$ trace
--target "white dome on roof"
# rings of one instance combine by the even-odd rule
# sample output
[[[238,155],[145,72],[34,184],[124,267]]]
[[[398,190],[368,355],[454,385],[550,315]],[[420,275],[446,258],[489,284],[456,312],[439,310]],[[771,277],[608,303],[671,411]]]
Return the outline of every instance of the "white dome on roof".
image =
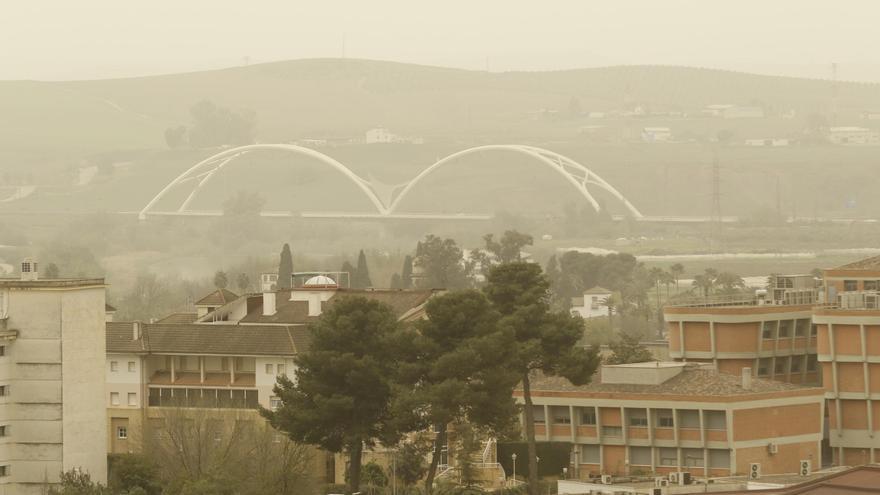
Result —
[[[304,282],[303,287],[319,287],[323,288],[332,287],[334,288],[339,286],[332,278],[322,275],[318,275],[310,278]]]

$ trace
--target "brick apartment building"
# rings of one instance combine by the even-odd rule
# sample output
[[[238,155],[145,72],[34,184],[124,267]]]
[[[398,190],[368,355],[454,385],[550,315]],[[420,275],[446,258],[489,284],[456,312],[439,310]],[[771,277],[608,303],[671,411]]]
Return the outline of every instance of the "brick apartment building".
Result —
[[[830,444],[833,448],[834,464],[854,465],[878,462],[880,458],[880,257],[874,257],[825,271],[826,298],[829,303],[815,307],[813,319],[818,331],[818,358],[821,364],[824,385],[828,402],[828,427]]]
[[[812,275],[796,276],[772,276],[770,289],[758,292],[754,297],[737,296],[723,299],[700,299],[664,307],[670,357],[675,360],[713,363],[721,372],[739,374],[743,368],[751,368],[756,376],[793,383],[820,384],[816,345],[816,331],[811,322],[813,305],[819,300],[820,292]]]
[[[760,463],[762,473],[796,473],[800,460],[810,460],[814,466],[821,466],[821,447],[824,410],[823,390],[818,387],[807,387],[752,377],[748,369],[743,377],[718,372],[709,365],[675,362],[651,362],[623,365],[604,366],[587,386],[574,386],[562,378],[537,376],[532,385],[537,440],[573,443],[572,462],[575,476],[584,479],[600,474],[666,474],[683,470],[700,477],[716,477],[747,473],[751,463]]]

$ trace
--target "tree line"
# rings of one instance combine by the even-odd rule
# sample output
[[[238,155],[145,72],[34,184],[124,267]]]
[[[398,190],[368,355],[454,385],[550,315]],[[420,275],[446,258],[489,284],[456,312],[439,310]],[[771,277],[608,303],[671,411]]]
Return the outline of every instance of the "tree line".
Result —
[[[359,491],[362,479],[361,465],[365,447],[408,445],[404,440],[415,433],[434,429],[430,463],[424,476],[426,493],[432,493],[442,449],[446,444],[448,424],[467,425],[486,435],[508,437],[516,434],[519,409],[514,399],[515,389],[523,397],[527,439],[529,446],[529,493],[537,494],[537,468],[530,384],[536,373],[563,376],[575,384],[587,384],[599,363],[598,351],[577,346],[584,328],[581,319],[563,311],[551,310],[548,280],[537,264],[515,261],[495,265],[488,270],[486,283],[480,290],[469,288],[454,290],[428,300],[425,318],[413,324],[401,323],[390,306],[359,296],[346,296],[330,308],[311,327],[311,351],[297,356],[295,378],[279,377],[274,393],[283,401],[279,409],[261,411],[271,424],[296,442],[318,446],[324,450],[348,455],[347,480],[349,492]]]

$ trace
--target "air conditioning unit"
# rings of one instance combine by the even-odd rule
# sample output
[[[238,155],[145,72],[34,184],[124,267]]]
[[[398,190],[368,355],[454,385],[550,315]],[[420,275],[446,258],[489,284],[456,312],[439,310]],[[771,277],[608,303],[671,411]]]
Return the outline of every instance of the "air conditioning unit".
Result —
[[[799,460],[799,476],[809,476],[811,473],[811,460]]]
[[[668,476],[668,480],[670,484],[678,484],[680,479],[680,473],[678,472],[670,472]]]
[[[750,463],[749,468],[749,479],[756,479],[760,478],[761,474],[761,467],[760,463]]]
[[[778,454],[778,444],[774,443],[769,443],[767,449],[768,447],[768,453],[771,454]]]
[[[669,481],[670,480],[665,477],[655,477],[654,482],[655,480],[655,488],[668,487],[669,485]]]
[[[692,484],[693,481],[692,476],[690,472],[681,472],[680,475],[680,484],[683,485],[688,485]]]
[[[601,477],[601,483],[603,484],[610,485],[613,483],[612,480],[612,476],[603,474]]]

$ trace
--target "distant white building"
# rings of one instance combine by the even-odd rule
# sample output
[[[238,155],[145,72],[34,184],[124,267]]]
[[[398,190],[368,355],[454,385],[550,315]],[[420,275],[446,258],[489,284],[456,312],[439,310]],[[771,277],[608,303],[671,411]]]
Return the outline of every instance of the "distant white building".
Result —
[[[586,319],[589,318],[607,316],[608,312],[608,299],[613,293],[609,290],[598,286],[584,291],[583,296],[572,298],[570,311],[572,315],[580,316]]]
[[[672,133],[669,127],[646,127],[642,129],[641,136],[643,142],[668,142],[672,141]]]
[[[763,118],[765,115],[763,108],[755,106],[732,106],[722,111],[721,116],[725,119],[757,118]]]
[[[703,110],[704,114],[715,117],[721,117],[726,110],[735,106],[731,104],[712,104],[706,106]]]
[[[790,140],[786,138],[753,138],[751,139],[746,139],[744,142],[745,146],[760,147],[784,147],[790,145]]]
[[[831,143],[841,145],[875,145],[880,144],[880,135],[877,131],[867,128],[855,126],[842,126],[838,127],[829,127],[827,137]]]
[[[384,144],[398,142],[401,138],[386,128],[374,128],[367,131],[366,130],[365,139],[366,144]]]

